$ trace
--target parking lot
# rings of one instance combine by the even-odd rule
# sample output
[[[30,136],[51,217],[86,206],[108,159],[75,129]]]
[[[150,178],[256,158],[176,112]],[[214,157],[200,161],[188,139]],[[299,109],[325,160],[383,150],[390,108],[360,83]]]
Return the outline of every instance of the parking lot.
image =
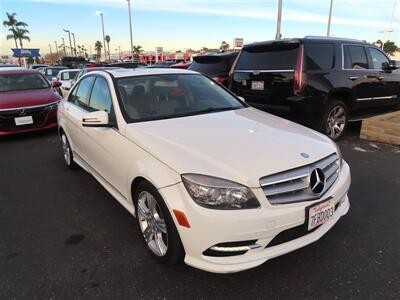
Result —
[[[0,299],[96,298],[220,298],[255,298],[362,299],[395,299],[400,297],[400,219],[398,215],[400,208],[400,149],[392,146],[362,141],[357,138],[360,125],[356,123],[340,142],[344,158],[349,162],[352,173],[352,185],[350,191],[351,208],[349,213],[325,236],[318,242],[299,250],[272,260],[257,268],[236,274],[218,275],[194,269],[185,265],[173,266],[164,266],[152,258],[140,240],[137,225],[132,216],[115,201],[92,177],[82,170],[70,171],[64,165],[61,155],[59,139],[56,130],[1,138],[0,144]]]

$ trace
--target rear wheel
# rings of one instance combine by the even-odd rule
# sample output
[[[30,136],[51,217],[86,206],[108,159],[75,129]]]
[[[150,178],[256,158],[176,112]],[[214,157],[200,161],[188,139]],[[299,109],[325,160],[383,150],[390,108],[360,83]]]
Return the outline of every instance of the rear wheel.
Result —
[[[345,103],[339,100],[334,100],[328,107],[325,111],[319,125],[319,130],[325,134],[333,140],[337,140],[342,137],[347,127],[348,121],[348,109]]]
[[[183,261],[184,255],[184,250],[178,233],[170,213],[161,196],[158,192],[156,188],[146,181],[142,181],[137,187],[134,195],[134,199],[138,223],[144,240],[147,247],[155,258],[164,263],[169,264],[175,264]]]
[[[65,164],[66,164],[68,168],[73,169],[77,169],[78,167],[78,165],[74,162],[73,158],[73,154],[67,137],[65,133],[63,131],[61,134],[62,152]]]

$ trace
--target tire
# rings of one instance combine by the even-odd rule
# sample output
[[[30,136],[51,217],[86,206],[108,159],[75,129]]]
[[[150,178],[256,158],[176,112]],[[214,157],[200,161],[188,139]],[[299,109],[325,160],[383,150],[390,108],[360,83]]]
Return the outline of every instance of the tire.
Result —
[[[324,112],[322,118],[321,118],[317,129],[335,141],[341,138],[347,129],[349,112],[347,106],[343,101],[337,100],[332,100]]]
[[[73,158],[73,154],[70,144],[66,135],[63,131],[61,134],[61,136],[62,152],[64,160],[65,163],[68,168],[71,169],[75,170],[79,168],[77,164],[74,162]]]
[[[141,181],[134,192],[134,204],[135,206],[137,219],[141,235],[146,246],[152,255],[152,256],[162,263],[170,265],[181,263],[184,259],[185,253],[183,246],[173,220],[165,203],[155,187],[147,181]]]

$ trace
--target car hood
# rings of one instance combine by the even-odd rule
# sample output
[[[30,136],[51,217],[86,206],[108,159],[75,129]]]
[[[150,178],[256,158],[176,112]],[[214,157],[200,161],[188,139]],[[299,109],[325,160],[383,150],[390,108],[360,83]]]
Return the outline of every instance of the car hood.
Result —
[[[60,98],[50,89],[39,89],[37,90],[16,91],[2,92],[0,94],[0,109],[10,109],[14,108],[34,106],[39,105],[43,105],[57,101]]]
[[[180,174],[189,173],[204,174],[227,179],[244,184],[251,187],[259,187],[259,179],[264,176],[269,175],[311,163],[321,159],[336,151],[334,144],[326,137],[312,130],[284,119],[265,113],[253,108],[246,108],[237,110],[177,118],[129,124],[126,129],[126,134],[129,139],[147,151]],[[300,153],[306,153],[309,157],[305,158]]]

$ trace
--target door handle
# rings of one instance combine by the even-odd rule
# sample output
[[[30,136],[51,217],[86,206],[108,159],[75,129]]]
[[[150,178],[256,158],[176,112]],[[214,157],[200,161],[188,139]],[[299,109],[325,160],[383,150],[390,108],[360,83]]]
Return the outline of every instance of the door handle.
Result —
[[[386,77],[382,76],[377,76],[378,81],[379,80],[382,80]]]
[[[356,76],[349,76],[348,79],[354,81],[358,79],[358,77]]]
[[[377,79],[377,76],[375,75],[366,75],[365,78],[370,79]]]

